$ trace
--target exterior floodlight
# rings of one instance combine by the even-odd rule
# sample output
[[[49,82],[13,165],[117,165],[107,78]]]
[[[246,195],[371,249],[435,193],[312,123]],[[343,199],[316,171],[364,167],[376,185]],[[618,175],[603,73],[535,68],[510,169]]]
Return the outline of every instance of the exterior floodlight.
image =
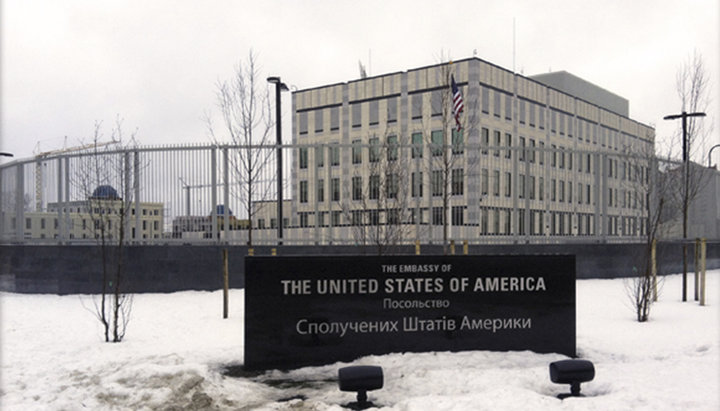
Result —
[[[372,403],[367,401],[367,391],[379,389],[383,387],[383,372],[381,367],[377,366],[350,366],[339,369],[338,373],[339,377],[339,389],[342,391],[357,392],[357,402],[347,404],[346,407],[356,410],[362,410],[374,406]]]
[[[580,383],[587,382],[593,380],[595,372],[593,363],[587,360],[569,359],[554,362],[550,364],[549,369],[551,381],[558,384],[571,384],[571,394],[558,394],[558,398],[563,399],[571,396],[576,397],[580,396]]]

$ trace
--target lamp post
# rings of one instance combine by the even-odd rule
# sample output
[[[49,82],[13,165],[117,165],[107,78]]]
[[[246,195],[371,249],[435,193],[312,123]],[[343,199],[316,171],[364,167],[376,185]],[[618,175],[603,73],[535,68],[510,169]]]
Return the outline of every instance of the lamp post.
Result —
[[[275,85],[276,115],[276,126],[277,164],[277,227],[278,245],[282,245],[283,233],[283,193],[282,195],[283,183],[282,150],[281,117],[281,92],[289,90],[286,84],[281,81],[280,77],[272,76],[267,78],[268,82]]]
[[[708,155],[708,168],[710,168],[712,167],[711,160],[711,156],[714,149],[720,147],[720,144],[717,144],[710,148]]]
[[[684,111],[678,114],[664,116],[664,120],[674,120],[680,118],[682,121],[683,153],[684,175],[683,206],[683,266],[682,289],[682,301],[687,301],[687,246],[686,242],[687,238],[687,228],[689,193],[689,143],[687,133],[687,117],[705,117],[707,113],[699,112],[688,113]]]
[[[12,153],[4,152],[0,152],[0,156],[11,157],[15,156]]]

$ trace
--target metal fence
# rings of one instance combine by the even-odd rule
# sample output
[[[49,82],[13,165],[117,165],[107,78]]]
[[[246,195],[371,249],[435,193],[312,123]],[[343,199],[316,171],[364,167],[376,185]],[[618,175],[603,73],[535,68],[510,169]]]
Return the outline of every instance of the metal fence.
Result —
[[[378,146],[327,144],[319,145],[254,146],[208,145],[173,147],[135,147],[98,151],[85,151],[22,159],[0,165],[0,242],[7,244],[87,244],[98,240],[96,217],[114,215],[114,229],[125,228],[124,242],[148,244],[192,244],[215,243],[240,244],[365,244],[381,239],[367,235],[378,227],[401,227],[401,236],[383,240],[402,244],[460,242],[473,244],[526,242],[534,243],[642,241],[647,231],[647,219],[654,176],[659,168],[654,160],[621,153],[530,147],[457,146],[437,147],[396,144],[380,154]],[[379,191],[376,175],[387,177],[386,187]],[[277,154],[282,150],[282,176],[278,175]],[[282,202],[278,201],[278,178],[282,179]],[[283,215],[278,221],[278,205]]]

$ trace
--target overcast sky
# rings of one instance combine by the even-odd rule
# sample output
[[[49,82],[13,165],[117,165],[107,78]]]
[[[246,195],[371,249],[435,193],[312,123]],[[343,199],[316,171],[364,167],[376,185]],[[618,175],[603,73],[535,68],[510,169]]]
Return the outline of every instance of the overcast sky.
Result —
[[[280,75],[283,81],[299,89],[358,79],[358,60],[363,62],[372,76],[438,63],[443,54],[457,60],[475,56],[527,75],[565,70],[630,100],[630,118],[656,127],[658,141],[665,141],[680,125],[661,118],[681,110],[675,87],[676,72],[695,50],[702,55],[711,81],[712,104],[706,121],[713,122],[715,132],[706,146],[720,143],[718,105],[720,98],[720,0],[676,0],[524,1],[496,0],[456,1],[290,1],[145,1],[1,0],[1,107],[0,151],[12,152],[19,158],[89,141],[96,121],[102,121],[108,134],[117,116],[123,117],[125,132],[136,131],[142,145],[155,145],[209,142],[203,114],[215,108],[216,81],[230,77],[236,64],[252,49],[257,53],[263,76]],[[284,93],[284,118],[289,119],[290,97]],[[284,140],[290,141],[290,128],[284,120]]]

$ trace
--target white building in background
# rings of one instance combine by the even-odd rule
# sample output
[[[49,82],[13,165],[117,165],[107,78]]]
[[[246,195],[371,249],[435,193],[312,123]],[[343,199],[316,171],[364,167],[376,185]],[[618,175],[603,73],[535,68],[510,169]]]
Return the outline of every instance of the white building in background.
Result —
[[[476,58],[453,62],[297,91],[292,93],[292,141],[294,148],[291,183],[291,223],[297,238],[314,239],[317,243],[358,241],[358,231],[399,222],[406,229],[405,242],[432,242],[443,238],[443,222],[448,222],[450,239],[474,241],[547,241],[550,236],[562,241],[570,237],[593,237],[603,239],[641,237],[646,230],[646,186],[650,169],[645,162],[637,163],[624,155],[653,152],[654,129],[629,118],[629,101],[564,71],[529,78]],[[453,75],[465,103],[460,118],[463,129],[458,133],[451,109],[449,73]]]

